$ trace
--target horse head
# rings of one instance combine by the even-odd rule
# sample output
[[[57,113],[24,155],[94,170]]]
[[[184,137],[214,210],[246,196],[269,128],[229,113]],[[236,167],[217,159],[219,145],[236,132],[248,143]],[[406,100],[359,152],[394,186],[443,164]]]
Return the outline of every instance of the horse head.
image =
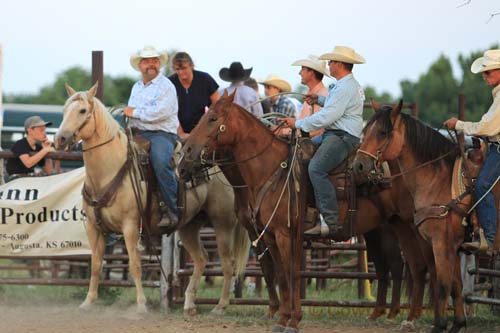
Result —
[[[92,117],[95,116],[95,108],[103,105],[95,96],[97,91],[98,83],[97,81],[87,92],[77,92],[66,83],[66,89],[69,97],[65,103],[63,111],[63,120],[56,134],[55,139],[56,149],[67,149],[73,144],[81,140],[84,140],[92,135],[95,131],[95,121],[91,121]]]
[[[236,134],[232,125],[233,120],[228,116],[236,111],[235,108],[240,108],[233,102],[236,91],[229,95],[226,90],[221,98],[213,105],[208,110],[202,117],[197,125],[191,132],[183,147],[183,157],[178,167],[178,171],[180,176],[185,179],[189,179],[194,169],[198,169],[202,165],[208,162],[214,162],[215,158],[211,156],[218,153],[221,147],[229,145],[233,142]]]
[[[363,183],[370,179],[372,174],[380,172],[381,162],[395,160],[400,154],[404,144],[405,129],[401,121],[401,111],[403,102],[401,101],[395,107],[391,106],[379,106],[376,102],[372,100],[372,107],[376,112],[368,122],[363,130],[363,138],[354,160],[353,165],[353,169],[358,183]]]

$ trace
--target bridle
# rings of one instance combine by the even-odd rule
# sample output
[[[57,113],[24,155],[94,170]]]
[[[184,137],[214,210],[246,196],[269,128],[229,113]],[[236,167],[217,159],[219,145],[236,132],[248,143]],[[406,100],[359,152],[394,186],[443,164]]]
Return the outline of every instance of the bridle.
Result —
[[[93,99],[89,99],[91,100],[88,100],[89,106],[89,113],[84,121],[77,129],[74,133],[73,135],[73,139],[74,139],[78,136],[80,132],[89,122],[92,117],[95,125],[96,121],[95,110],[95,105]],[[87,148],[83,148],[82,151],[84,153],[107,144],[114,140],[116,134],[117,133],[113,134],[111,138],[101,143],[97,144],[94,146]],[[80,96],[74,98],[73,102],[76,101],[82,100],[84,99]],[[99,138],[99,134],[97,131],[96,126],[94,126],[94,132]]]

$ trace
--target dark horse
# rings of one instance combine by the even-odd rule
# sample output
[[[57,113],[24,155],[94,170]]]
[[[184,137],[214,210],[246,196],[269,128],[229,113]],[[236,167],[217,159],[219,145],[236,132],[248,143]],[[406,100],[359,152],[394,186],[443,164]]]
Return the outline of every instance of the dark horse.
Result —
[[[260,121],[233,102],[234,95],[229,96],[225,94],[201,119],[184,146],[184,158],[179,167],[179,173],[185,174],[207,159],[213,159],[212,155],[228,148],[234,160],[232,168],[239,170],[242,179],[248,187],[247,193],[255,228],[262,234],[273,260],[281,296],[279,321],[272,331],[296,332],[302,316],[300,301],[300,262],[292,258],[299,258],[302,250],[302,232],[299,232],[299,221],[303,220],[306,189],[296,185],[303,171],[297,176],[289,169],[298,168],[286,142],[279,140]],[[417,239],[410,223],[398,223],[412,218],[413,206],[411,198],[405,188],[381,192],[381,198],[374,200],[363,198],[357,200],[358,211],[354,225],[354,233],[362,234],[377,227],[386,218],[392,221],[398,230],[398,236],[405,240],[401,242],[406,257],[412,260],[409,264],[412,275],[418,277],[414,284],[420,288],[412,293],[412,309],[409,314],[409,319],[413,320],[420,315],[423,291],[423,278],[425,273]],[[339,201],[342,219],[346,221],[347,201]],[[394,204],[393,199],[399,201]],[[379,209],[378,205],[385,205]]]
[[[462,287],[458,250],[464,238],[463,215],[471,201],[470,195],[458,193],[452,196],[452,175],[454,164],[459,153],[457,146],[438,132],[408,115],[401,113],[401,102],[396,108],[388,107],[376,113],[366,125],[362,142],[353,165],[358,177],[363,179],[375,174],[381,162],[386,161],[394,168],[399,170],[398,182],[403,183],[410,192],[414,200],[415,210],[414,222],[423,238],[431,247],[433,251],[424,251],[425,260],[429,270],[436,300],[434,306],[434,326],[431,332],[441,332],[447,329],[446,313],[449,295],[453,296],[455,315],[453,325],[449,332],[458,332],[466,323],[461,292]]]

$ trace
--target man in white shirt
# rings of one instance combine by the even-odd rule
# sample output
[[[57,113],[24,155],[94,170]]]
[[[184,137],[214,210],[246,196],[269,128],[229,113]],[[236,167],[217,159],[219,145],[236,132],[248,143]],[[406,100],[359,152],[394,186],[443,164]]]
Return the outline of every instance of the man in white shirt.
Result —
[[[142,79],[135,83],[132,89],[128,105],[124,110],[124,115],[130,118],[130,126],[138,129],[141,136],[150,141],[151,145],[150,152],[150,159],[159,184],[161,194],[160,207],[162,219],[158,225],[159,229],[171,233],[178,224],[177,195],[177,182],[171,162],[178,137],[177,130],[179,125],[178,116],[178,101],[175,87],[170,80],[161,73],[159,69],[167,65],[168,57],[166,52],[160,53],[153,47],[147,46],[129,58],[133,68],[142,73]]]

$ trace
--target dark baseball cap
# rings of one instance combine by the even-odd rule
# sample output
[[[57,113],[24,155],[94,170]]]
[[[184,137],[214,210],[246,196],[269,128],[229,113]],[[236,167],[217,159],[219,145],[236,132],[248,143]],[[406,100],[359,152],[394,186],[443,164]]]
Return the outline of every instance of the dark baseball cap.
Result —
[[[24,123],[25,130],[32,128],[44,126],[48,126],[52,125],[52,122],[46,122],[39,116],[32,116],[28,118],[27,118]]]

